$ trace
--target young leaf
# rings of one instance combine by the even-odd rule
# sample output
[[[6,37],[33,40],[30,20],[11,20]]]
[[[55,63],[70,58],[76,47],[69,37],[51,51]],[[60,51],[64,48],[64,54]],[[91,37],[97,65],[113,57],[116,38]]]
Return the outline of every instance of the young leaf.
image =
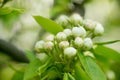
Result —
[[[64,73],[63,80],[69,80],[68,75],[67,73]]]
[[[45,18],[41,16],[33,16],[34,18],[37,22],[39,24],[47,31],[53,34],[57,34],[59,32],[63,30],[63,28],[55,22],[49,19]]]
[[[90,79],[80,66],[81,65],[75,65],[75,71],[76,79],[79,80],[90,80]]]
[[[98,42],[94,44],[101,45],[110,44],[118,42],[120,42],[120,40],[113,40],[115,41],[111,41],[103,42]]]
[[[86,72],[92,80],[107,80],[105,75],[98,65],[93,61],[91,57],[87,56],[83,56],[83,54],[79,53],[78,55],[82,65]]]
[[[24,72],[17,71],[13,76],[11,80],[23,80],[24,74]]]
[[[120,53],[114,50],[104,46],[100,45],[99,45],[94,49],[93,50],[94,54],[98,56],[100,56],[109,60],[112,60],[120,62]]]
[[[40,60],[38,59],[34,59],[34,60],[30,62],[31,63],[27,66],[24,76],[24,80],[28,80],[36,76],[37,75],[36,72],[41,65],[42,64]]]

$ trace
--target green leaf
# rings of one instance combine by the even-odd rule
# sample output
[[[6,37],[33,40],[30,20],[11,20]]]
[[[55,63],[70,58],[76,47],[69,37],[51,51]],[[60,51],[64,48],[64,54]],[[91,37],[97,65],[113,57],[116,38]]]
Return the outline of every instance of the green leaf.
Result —
[[[11,80],[23,80],[24,74],[24,72],[17,71],[13,76]]]
[[[39,75],[40,77],[41,75],[41,74],[47,70],[47,68],[51,66],[52,64],[52,59],[50,59],[52,58],[48,59],[46,63],[40,66],[37,71]]]
[[[94,51],[95,56],[99,56],[109,60],[110,61],[111,60],[120,62],[120,53],[114,50],[104,46],[100,45],[98,45],[94,50],[93,48],[93,53]]]
[[[31,51],[26,51],[26,55],[30,62],[34,60],[35,58],[36,60],[35,54]]]
[[[13,12],[21,13],[25,10],[21,9],[14,8],[8,7],[4,7],[6,8],[0,8],[0,15],[5,15],[9,14]]]
[[[34,59],[34,60],[30,62],[31,63],[27,66],[24,76],[24,80],[28,80],[33,78],[34,77],[38,75],[37,73],[36,75],[36,72],[41,65],[42,64],[40,60],[38,59]]]
[[[0,8],[0,15],[5,15],[11,13],[13,10],[11,8],[7,7],[5,8]]]
[[[70,80],[77,80],[69,73],[67,73],[69,77]]]
[[[107,80],[105,75],[98,65],[94,62],[92,58],[88,56],[83,56],[83,54],[79,53],[78,55],[82,65],[86,72],[92,80]]]
[[[59,32],[63,31],[63,28],[55,22],[49,19],[45,18],[41,16],[33,16],[34,18],[37,22],[39,24],[47,31],[53,34],[57,34]]]
[[[113,40],[115,41],[111,41],[103,42],[98,42],[94,44],[101,45],[110,44],[118,42],[120,42],[120,40]]]
[[[75,65],[75,75],[77,80],[90,80],[89,76],[86,74],[80,66],[81,65]]]
[[[67,73],[64,73],[63,80],[69,80],[68,75]]]

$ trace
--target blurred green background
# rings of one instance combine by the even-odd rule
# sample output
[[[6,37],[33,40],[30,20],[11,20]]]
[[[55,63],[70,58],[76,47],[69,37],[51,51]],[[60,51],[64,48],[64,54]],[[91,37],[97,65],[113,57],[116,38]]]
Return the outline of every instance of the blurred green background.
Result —
[[[18,9],[23,9],[24,11],[19,13],[13,12],[9,14],[5,15],[0,15],[0,39],[6,40],[7,41],[13,44],[21,50],[23,50],[24,51],[33,49],[34,45],[36,41],[42,38],[41,35],[43,33],[41,28],[35,21],[32,16],[35,15],[40,15],[49,18],[54,17],[54,15],[57,15],[65,12],[66,14],[68,7],[66,9],[66,10],[61,10],[60,12],[61,7],[63,9],[63,7],[66,6],[70,6],[69,3],[70,0],[59,0],[62,2],[60,2],[63,6],[56,8],[55,4],[56,1],[57,3],[57,0],[12,0],[5,4],[4,7],[10,7]],[[84,18],[86,19],[90,19],[101,22],[102,23],[105,29],[105,34],[101,37],[96,40],[102,41],[119,40],[120,40],[120,0],[84,0],[87,1],[83,4],[84,10],[85,8]],[[6,62],[9,61],[13,64],[15,68],[20,69],[24,67],[26,65],[23,63],[18,63],[13,61],[10,57],[5,55],[6,54],[0,54],[0,80],[11,80],[12,75],[13,77],[14,71],[9,67],[8,67]],[[120,52],[120,43],[113,43],[115,44],[105,45],[112,48]],[[73,0],[77,2],[81,1],[85,1],[83,0]],[[53,10],[55,7],[58,11],[58,14],[57,11]],[[110,75],[112,75],[114,76],[111,71]],[[113,80],[115,79],[111,79],[109,80]],[[68,12],[69,14],[69,11]]]

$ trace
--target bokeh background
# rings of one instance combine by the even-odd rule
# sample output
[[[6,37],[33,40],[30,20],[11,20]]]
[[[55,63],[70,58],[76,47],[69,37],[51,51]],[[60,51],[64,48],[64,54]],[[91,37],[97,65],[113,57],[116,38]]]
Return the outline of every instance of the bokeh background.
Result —
[[[34,48],[34,45],[36,41],[43,38],[44,37],[40,35],[44,33],[42,28],[36,23],[32,16],[36,15],[40,15],[49,18],[57,17],[54,15],[59,15],[63,13],[68,13],[64,11],[67,11],[68,7],[64,9],[66,9],[66,10],[55,12],[55,2],[59,1],[57,0],[12,0],[5,4],[4,7],[10,7],[17,8],[25,10],[24,11],[20,13],[11,13],[8,15],[0,16],[0,39],[7,41],[13,44],[19,49],[23,51],[30,50]],[[96,40],[103,41],[120,40],[120,0],[86,0],[86,2],[81,6],[84,7],[85,12],[84,13],[84,18],[87,19],[91,19],[97,21],[98,21],[103,24],[104,28],[105,28],[105,32],[103,36]],[[8,56],[3,53],[1,53],[0,56],[0,80],[11,80],[11,78],[14,72],[12,69],[7,66],[5,62],[8,60],[10,60],[13,65],[18,68],[22,68],[19,66],[24,66],[24,64],[19,64],[15,62]],[[115,44],[105,45],[116,50],[119,52],[120,52],[120,43],[113,43]],[[63,0],[59,0],[62,5],[69,6],[70,6],[71,9],[72,7],[71,5]],[[77,2],[81,1],[81,2],[85,0],[73,0]],[[58,10],[62,8],[56,8]],[[69,1],[70,0],[65,0],[65,1]],[[115,79],[111,79],[109,80],[113,80]],[[112,76],[112,73],[111,74]]]

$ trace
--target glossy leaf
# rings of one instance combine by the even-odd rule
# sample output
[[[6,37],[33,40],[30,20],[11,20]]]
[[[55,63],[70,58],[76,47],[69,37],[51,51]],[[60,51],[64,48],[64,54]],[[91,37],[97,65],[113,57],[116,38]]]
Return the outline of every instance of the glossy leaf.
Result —
[[[41,65],[42,64],[40,60],[38,59],[34,59],[34,60],[30,62],[31,63],[27,66],[24,76],[24,80],[28,80],[38,75],[36,73],[38,69]]]
[[[34,18],[37,22],[39,24],[47,31],[53,34],[57,34],[59,32],[63,30],[63,28],[55,22],[49,19],[45,18],[41,16],[33,16]]]
[[[92,80],[107,80],[105,75],[98,65],[94,62],[92,58],[88,56],[83,56],[83,54],[79,53],[78,55],[82,65],[86,72]]]
[[[23,80],[24,74],[24,72],[17,71],[13,76],[11,80]]]
[[[83,70],[80,65],[76,65],[75,67],[75,71],[76,79],[79,80],[90,80],[90,78],[88,76]]]
[[[94,52],[96,56],[100,56],[109,60],[112,60],[120,62],[120,53],[114,50],[104,46],[100,45],[99,45],[94,49],[93,53]]]

